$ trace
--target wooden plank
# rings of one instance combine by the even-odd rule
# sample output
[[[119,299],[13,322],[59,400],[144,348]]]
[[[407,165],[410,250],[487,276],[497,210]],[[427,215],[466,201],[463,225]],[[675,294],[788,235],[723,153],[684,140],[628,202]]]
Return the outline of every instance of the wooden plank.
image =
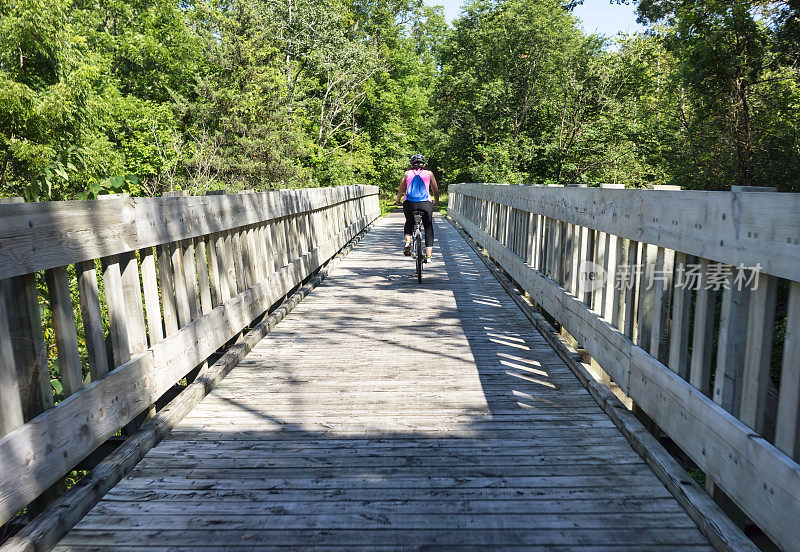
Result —
[[[221,238],[218,232],[206,234],[205,237],[212,297],[213,303],[212,308],[218,306],[224,302],[222,290],[223,284],[227,285],[227,280],[221,263],[218,256],[218,242]],[[225,195],[227,190],[212,190],[206,192],[206,195]],[[230,298],[230,293],[229,289],[225,297]]]
[[[0,279],[133,251],[257,223],[360,198],[376,203],[378,191],[376,186],[345,186],[332,189],[314,189],[301,191],[305,202],[291,201],[283,194],[249,194],[245,195],[143,198],[117,197],[100,201],[77,201],[0,204],[0,218],[4,223],[0,231]]]
[[[221,547],[237,551],[249,549],[270,552],[287,548],[322,549],[332,552],[344,552],[360,547],[375,550],[399,551],[425,543],[435,543],[435,550],[455,549],[473,552],[493,548],[536,550],[553,549],[559,547],[590,552],[606,552],[623,549],[633,552],[649,552],[659,547],[655,543],[668,541],[673,548],[695,552],[708,549],[707,544],[699,544],[696,534],[690,529],[674,528],[673,533],[659,528],[625,528],[618,531],[605,528],[585,529],[551,529],[532,532],[527,528],[491,527],[482,525],[469,528],[462,526],[456,532],[444,529],[420,528],[412,533],[405,524],[388,528],[372,528],[342,529],[334,533],[327,529],[293,529],[263,528],[247,530],[247,545],[238,544],[243,531],[220,528],[206,528],[196,533],[188,533],[184,530],[161,531],[141,536],[143,547],[156,552],[165,552],[164,541],[181,542],[194,549],[204,546]],[[86,540],[99,538],[102,530],[81,530],[74,539],[68,539],[55,551],[75,550],[76,544]],[[135,537],[120,530],[114,533],[112,550],[127,550],[136,542]],[[594,543],[596,539],[605,545],[586,545],[587,541]],[[90,547],[79,550],[97,550]]]
[[[268,262],[266,256],[266,225],[261,224],[253,227],[251,234],[251,245],[253,249],[253,253],[255,265],[256,277],[257,283],[265,278],[268,272]]]
[[[108,364],[103,325],[103,321],[100,308],[100,296],[95,265],[95,261],[85,261],[76,265],[81,313],[88,356],[89,367],[92,381],[96,381],[108,372]]]
[[[612,311],[611,320],[612,326],[622,330],[624,326],[624,319],[625,305],[624,301],[625,295],[625,288],[618,276],[627,262],[628,251],[626,241],[620,237],[616,237],[616,247],[615,270],[613,276],[614,285]]]
[[[537,239],[535,248],[536,258],[535,268],[540,271],[543,271],[543,260],[542,251],[544,247],[544,241],[543,243],[545,229],[544,231],[545,216],[537,215]]]
[[[236,279],[239,293],[250,286],[249,278],[245,279],[245,272],[244,267],[245,259],[242,244],[241,233],[240,229],[230,232],[232,260],[232,266],[234,266]]]
[[[262,225],[260,229],[260,241],[259,243],[262,248],[261,254],[264,270],[264,277],[267,277],[279,268],[277,256],[275,238],[276,240],[275,230],[276,222],[270,224]]]
[[[0,449],[10,455],[2,458],[3,484],[0,488],[0,520],[5,521],[51,486],[89,453],[157,398],[149,392],[147,383],[153,372],[152,357],[149,353],[127,363],[59,403],[56,408],[51,409],[0,439]],[[32,458],[28,463],[13,461],[15,456]],[[91,430],[85,425],[92,418]],[[101,410],[104,416],[95,416]]]
[[[535,257],[535,246],[537,235],[537,230],[538,216],[532,213],[525,213],[527,220],[527,227],[525,245],[524,243],[525,253],[524,258],[527,264],[533,266]]]
[[[249,287],[256,284],[260,279],[258,277],[258,271],[256,266],[255,245],[252,235],[253,230],[252,226],[244,229],[240,232],[240,236],[242,260],[242,266],[245,277],[246,286]]]
[[[674,281],[668,367],[683,379],[687,379],[689,375],[689,336],[690,322],[691,292],[685,284],[685,276],[678,276]],[[685,274],[688,262],[687,255],[681,252],[676,252],[675,259],[675,266],[676,274]]]
[[[297,216],[298,232],[295,236],[299,244],[299,251],[301,255],[305,255],[309,251],[308,236],[308,215],[304,213]],[[349,216],[347,220],[352,220]],[[351,207],[349,203],[347,207]]]
[[[512,207],[508,207],[506,215],[506,236],[507,246],[512,252],[516,254],[515,248],[517,228],[516,223],[516,214],[517,210]]]
[[[787,314],[779,399],[776,426],[775,445],[781,450],[796,461],[800,460],[800,361],[800,296],[800,282],[791,282]]]
[[[116,256],[102,259],[103,269],[103,281],[109,320],[109,333],[111,337],[112,353],[115,367],[128,361],[131,357],[126,320],[127,315],[124,298],[124,293],[120,265]]]
[[[161,308],[159,300],[159,283],[156,271],[155,255],[152,248],[140,251],[141,269],[141,273],[148,333],[150,346],[163,340],[164,336],[164,330],[162,324]]]
[[[184,197],[134,198],[138,248],[187,239],[219,232],[224,233],[242,227],[273,220],[366,197],[372,203],[377,202],[378,187],[374,186],[340,186],[342,187],[306,189],[301,191],[287,190],[250,194],[214,195]]]
[[[666,353],[668,345],[669,309],[670,291],[672,287],[672,280],[675,252],[658,247],[654,272],[653,319],[649,351],[651,355],[663,362],[666,361]]]
[[[742,373],[744,361],[749,301],[749,289],[743,286],[738,290],[732,273],[727,279],[728,287],[723,292],[718,339],[716,368],[713,395],[713,400],[734,416],[738,416],[741,401],[742,383]]]
[[[576,227],[567,223],[559,223],[561,228],[561,240],[562,244],[558,262],[559,264],[560,276],[559,283],[569,290],[576,280],[575,270],[577,259],[578,251],[576,247],[575,235]]]
[[[655,304],[655,296],[657,289],[651,284],[653,276],[657,268],[658,248],[642,242],[640,250],[641,254],[640,260],[641,268],[638,285],[638,298],[637,321],[636,344],[646,350],[650,350]]]
[[[562,276],[563,254],[563,234],[562,229],[563,225],[561,221],[555,220],[553,222],[553,238],[551,244],[553,251],[552,259],[553,259],[552,269],[549,276],[555,281],[561,284],[563,281]]]
[[[322,231],[321,224],[321,210],[317,210],[309,213],[309,249],[314,249],[319,245]],[[358,206],[359,217],[363,215],[360,202]]]
[[[9,328],[20,389],[25,420],[31,419],[43,411],[53,406],[54,401],[51,386],[46,346],[41,321],[41,314],[35,274],[29,274],[4,280],[3,293],[0,297],[4,296]]]
[[[519,248],[519,255],[527,262],[529,262],[530,256],[530,246],[531,234],[533,230],[531,226],[531,217],[529,213],[520,210],[519,214],[521,226],[521,230]]]
[[[763,433],[766,411],[766,405],[769,382],[769,374],[775,311],[776,293],[777,282],[775,278],[762,273],[757,276],[757,287],[750,291],[749,317],[744,358],[742,396],[739,416],[742,421],[758,433]]]
[[[136,249],[137,237],[134,204],[131,198],[115,198],[102,201],[71,201],[0,204],[0,220],[4,221],[0,229],[0,279],[68,265]]]
[[[171,258],[171,264],[173,271],[172,277],[174,288],[175,304],[176,302],[178,325],[180,329],[186,326],[193,320],[189,296],[189,292],[187,288],[187,277],[185,267],[184,249],[182,243],[177,242],[169,245]]]
[[[165,336],[171,335],[178,331],[179,327],[176,301],[172,275],[170,247],[166,244],[157,246],[158,258],[158,271],[159,287],[163,304],[164,322],[164,328]]]
[[[275,245],[274,253],[276,261],[276,269],[285,266],[288,262],[288,247],[286,239],[286,219],[278,220],[273,227],[274,231],[274,235],[273,242]],[[332,219],[332,209],[326,210],[326,212],[330,219],[330,231],[333,232],[334,221]]]
[[[43,411],[53,406],[53,400],[46,349],[41,322],[41,316],[35,274],[26,274],[5,280],[0,298],[2,302],[4,297],[11,340],[22,402],[23,413],[25,420],[31,419]],[[24,198],[20,197],[0,198],[0,204],[25,203]]]
[[[547,218],[545,222],[545,233],[543,246],[544,246],[544,272],[548,277],[552,278],[555,255],[553,244],[554,238],[554,232],[555,220],[551,218]]]
[[[637,260],[634,270],[635,270],[633,292],[631,296],[630,309],[631,307],[630,317],[632,325],[630,337],[633,342],[638,345],[640,341],[639,331],[642,324],[640,317],[642,305],[646,298],[645,288],[646,282],[644,278],[646,270],[646,254],[647,244],[640,242],[636,242],[635,247],[635,257]],[[635,245],[631,244],[632,248]]]
[[[606,262],[604,267],[606,280],[603,298],[604,303],[603,310],[603,317],[613,325],[617,326],[617,321],[618,307],[616,303],[618,300],[618,294],[616,288],[616,276],[619,264],[618,245],[620,238],[606,233]]]
[[[70,285],[66,267],[59,267],[45,271],[46,275],[53,325],[55,332],[61,380],[65,396],[69,396],[83,388],[82,366],[78,346],[77,334],[70,291]]]
[[[760,263],[765,273],[796,281],[800,280],[800,264],[796,262],[800,240],[800,194],[760,192],[721,192],[664,190],[654,194],[651,190],[509,186],[479,184],[452,184],[453,191],[499,202],[528,211],[620,236],[724,263],[733,266],[755,266]]]
[[[228,258],[226,254],[226,248],[225,237],[221,234],[215,234],[214,239],[215,244],[214,249],[216,255],[218,271],[219,271],[220,304],[222,304],[232,297],[235,286],[231,290],[231,278],[233,278],[235,285],[235,277],[232,276],[232,267],[229,271],[228,264]]]
[[[212,298],[212,308],[218,306],[223,303],[222,294],[222,281],[224,278],[221,271],[216,247],[218,235],[208,235],[205,239],[205,247],[207,254],[210,283],[210,290]]]
[[[604,270],[607,265],[608,243],[608,235],[602,232],[595,232],[595,248],[596,254],[594,260],[596,265]],[[599,313],[601,317],[606,318],[605,308],[606,306],[605,296],[606,288],[601,279],[601,283],[595,285],[592,294],[592,309]]]
[[[207,241],[209,237],[202,237],[194,240],[195,246],[197,269],[197,275],[199,286],[199,296],[201,311],[202,314],[206,314],[214,308],[212,301],[209,270],[209,258],[213,256],[208,254]]]
[[[626,278],[622,296],[623,320],[623,333],[635,342],[637,323],[636,315],[637,299],[640,290],[636,287],[639,282],[637,277],[640,265],[640,258],[639,253],[640,247],[640,243],[629,239],[626,243]]]
[[[715,312],[716,291],[710,287],[709,274],[712,269],[711,263],[706,259],[699,259],[700,273],[699,283],[696,294],[691,356],[689,378],[689,382],[696,388],[705,395],[711,395],[710,385],[711,367]]]
[[[234,249],[234,232],[228,232],[223,235],[223,243],[222,252],[224,260],[225,271],[227,275],[228,287],[232,296],[237,294],[244,289],[244,283],[239,272],[241,270],[236,268],[236,263]]]
[[[296,259],[300,256],[300,251],[297,239],[298,233],[298,225],[297,216],[287,218],[286,223],[286,238],[288,246],[287,248],[289,261],[290,262]],[[341,207],[336,209],[341,211]]]
[[[0,438],[24,423],[23,410],[16,365],[6,309],[6,303],[3,299],[3,293],[0,294]],[[0,293],[6,284],[4,280],[0,280]]]
[[[186,239],[181,244],[181,248],[183,252],[183,260],[184,276],[186,280],[186,286],[191,320],[195,320],[201,316],[201,309],[199,287],[197,275],[197,262],[195,250],[195,244],[193,239]]]
[[[263,225],[258,225],[252,227],[248,234],[248,247],[250,247],[253,257],[255,278],[257,283],[263,280],[267,272],[266,261],[264,255],[265,250],[264,229]]]
[[[142,290],[140,284],[138,262],[135,252],[129,252],[118,256],[122,273],[121,277],[123,290],[126,316],[124,322],[127,328],[128,342],[131,356],[142,354],[147,348],[147,338],[142,299]]]

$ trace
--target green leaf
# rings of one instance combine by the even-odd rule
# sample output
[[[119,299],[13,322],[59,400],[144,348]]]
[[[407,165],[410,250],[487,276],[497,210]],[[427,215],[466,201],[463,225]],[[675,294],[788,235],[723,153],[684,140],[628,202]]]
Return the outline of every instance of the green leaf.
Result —
[[[56,379],[51,379],[50,383],[54,391],[59,394],[63,393],[63,387],[62,383],[58,380]]]

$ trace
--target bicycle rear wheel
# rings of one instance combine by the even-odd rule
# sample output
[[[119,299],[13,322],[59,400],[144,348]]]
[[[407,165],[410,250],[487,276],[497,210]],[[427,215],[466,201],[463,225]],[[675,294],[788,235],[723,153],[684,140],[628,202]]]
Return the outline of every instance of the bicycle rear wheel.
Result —
[[[423,258],[422,241],[421,237],[418,232],[415,237],[416,261],[416,272],[417,270],[418,283],[422,283],[422,272]]]

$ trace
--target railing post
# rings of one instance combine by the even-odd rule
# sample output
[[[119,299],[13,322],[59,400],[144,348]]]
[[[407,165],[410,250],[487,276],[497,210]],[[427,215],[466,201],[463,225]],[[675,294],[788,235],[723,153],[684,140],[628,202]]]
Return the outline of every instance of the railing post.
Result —
[[[21,403],[23,419],[27,421],[53,406],[53,397],[48,366],[46,347],[42,327],[35,274],[26,274],[1,281],[3,290],[0,294],[1,307],[5,312],[4,318],[8,327],[7,340],[12,348],[11,352],[14,362],[3,362],[3,367],[16,382],[3,393],[12,397],[17,394]],[[0,427],[0,436],[13,428],[18,420],[15,413],[15,398],[0,400],[8,406],[8,414],[0,413],[4,420],[0,424],[10,429],[4,431]],[[22,197],[0,199],[0,204],[12,204],[25,203]]]
[[[800,361],[800,300],[800,282],[793,281],[790,286],[785,337],[785,346],[783,354],[780,391],[776,424],[775,445],[786,454],[796,461],[800,461]]]
[[[5,299],[0,295],[0,438],[24,423],[23,411],[17,369],[9,327]],[[0,280],[0,293],[5,291],[5,281]]]

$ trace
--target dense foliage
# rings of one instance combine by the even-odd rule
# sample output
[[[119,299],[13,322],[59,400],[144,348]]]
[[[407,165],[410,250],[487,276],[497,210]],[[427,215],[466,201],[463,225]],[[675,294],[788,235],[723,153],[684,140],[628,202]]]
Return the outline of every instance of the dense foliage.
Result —
[[[462,180],[577,183],[621,182],[627,185],[677,184],[690,188],[724,189],[733,184],[777,186],[782,189],[800,190],[800,83],[797,76],[800,35],[796,0],[641,0],[637,11],[650,30],[646,35],[607,39],[583,33],[564,0],[470,0],[451,28],[440,10],[411,0],[0,0],[0,196],[23,195],[32,200],[78,198],[116,191],[152,196],[176,188],[192,191],[364,183],[393,188],[411,152],[423,151],[444,183]]]
[[[0,0],[0,193],[42,200],[87,197],[114,190],[153,195],[178,187],[197,193],[214,188],[235,189],[393,181],[418,136],[426,134],[431,120],[428,95],[436,71],[432,52],[437,33],[446,27],[440,12],[413,0],[365,1],[251,0]]]
[[[687,188],[726,189],[732,185],[767,185],[800,191],[800,127],[798,63],[800,36],[796,2],[724,0],[641,0],[637,5],[640,21],[650,28],[646,35],[603,39],[581,33],[568,8],[560,0],[472,0],[440,50],[441,74],[434,99],[440,125],[450,130],[440,148],[449,180],[578,183],[620,182],[627,185],[676,184]]]

